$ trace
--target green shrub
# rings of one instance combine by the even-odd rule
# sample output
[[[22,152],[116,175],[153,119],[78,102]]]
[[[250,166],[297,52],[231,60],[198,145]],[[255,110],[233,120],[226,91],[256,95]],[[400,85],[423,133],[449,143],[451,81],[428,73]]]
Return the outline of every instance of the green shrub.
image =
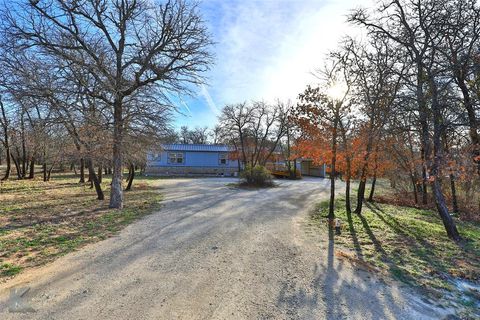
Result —
[[[260,187],[266,187],[273,186],[273,180],[271,175],[268,169],[263,166],[259,165],[252,167],[249,165],[247,165],[244,171],[240,175],[243,180],[244,185]]]

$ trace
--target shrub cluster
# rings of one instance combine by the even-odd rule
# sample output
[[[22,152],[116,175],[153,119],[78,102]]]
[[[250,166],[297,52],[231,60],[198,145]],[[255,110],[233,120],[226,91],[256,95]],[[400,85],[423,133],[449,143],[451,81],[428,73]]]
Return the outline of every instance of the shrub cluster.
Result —
[[[243,181],[242,184],[250,186],[263,187],[268,187],[273,186],[273,181],[272,176],[268,170],[263,166],[259,165],[253,166],[247,165],[245,169],[241,174],[241,177]]]

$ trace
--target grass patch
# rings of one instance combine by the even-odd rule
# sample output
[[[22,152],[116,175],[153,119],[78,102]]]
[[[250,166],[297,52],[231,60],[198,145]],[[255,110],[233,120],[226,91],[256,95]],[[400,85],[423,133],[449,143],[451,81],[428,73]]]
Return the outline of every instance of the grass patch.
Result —
[[[17,274],[22,271],[22,267],[13,265],[14,264],[6,263],[2,263],[4,264],[0,264],[0,274],[3,276],[12,276]]]
[[[135,179],[133,189],[125,193],[125,206],[123,210],[108,209],[109,188],[110,179],[104,179],[102,186],[107,200],[97,201],[95,191],[89,188],[89,184],[78,184],[78,177],[66,174],[56,174],[49,183],[38,180],[13,180],[0,183],[0,279],[13,276],[28,268],[44,264],[81,247],[86,244],[102,240],[114,235],[126,225],[137,219],[158,209],[162,198],[158,188],[159,180],[140,176]]]
[[[458,302],[465,298],[465,292],[458,290],[453,280],[466,280],[476,284],[480,279],[480,225],[473,222],[466,222],[456,219],[457,225],[461,234],[465,239],[462,243],[458,244],[450,240],[447,236],[442,223],[437,213],[433,211],[384,204],[366,203],[362,215],[346,214],[344,199],[337,199],[336,204],[335,216],[340,219],[344,225],[341,235],[335,235],[335,244],[351,253],[351,259],[362,264],[366,264],[376,271],[388,274],[394,278],[415,287],[420,288],[426,293],[438,298],[443,296],[445,292],[453,293],[456,297]],[[325,222],[328,210],[328,200],[318,204],[311,218],[318,227],[325,229],[329,228]],[[477,302],[470,299],[464,305],[477,306]]]

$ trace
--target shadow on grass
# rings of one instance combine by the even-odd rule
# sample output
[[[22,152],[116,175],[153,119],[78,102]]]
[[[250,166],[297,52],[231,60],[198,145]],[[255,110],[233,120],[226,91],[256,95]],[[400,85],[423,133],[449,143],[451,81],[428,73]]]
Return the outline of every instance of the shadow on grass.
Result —
[[[355,230],[352,218],[352,213],[348,211],[346,211],[347,218],[349,226],[349,231],[352,238],[353,243],[358,260],[359,259],[363,261],[364,259],[362,248],[359,242],[356,230]]]
[[[365,232],[379,256],[371,261],[374,265],[380,265],[377,259],[383,262],[383,267],[394,278],[418,289],[424,294],[434,299],[439,299],[447,294],[458,297],[461,304],[463,295],[455,285],[456,277],[467,279],[478,279],[479,271],[479,260],[475,250],[467,250],[449,240],[442,232],[440,221],[431,222],[430,216],[425,212],[398,211],[388,212],[388,209],[376,204],[366,203],[366,210],[363,215],[357,216],[363,230],[357,230],[358,234]],[[348,215],[350,231],[353,240],[354,228],[359,228],[360,224],[354,222]],[[371,229],[372,224],[375,230]],[[353,246],[356,247],[355,240]]]
[[[23,268],[41,265],[60,255],[67,253],[85,244],[103,239],[113,234],[119,230],[126,224],[149,213],[154,212],[159,208],[162,197],[154,185],[143,184],[131,190],[125,197],[125,208],[121,210],[108,209],[108,202],[96,200],[95,192],[89,189],[79,187],[77,183],[65,183],[65,181],[53,181],[46,186],[40,181],[30,181],[20,181],[21,186],[15,186],[17,181],[9,181],[10,186],[19,187],[23,190],[12,200],[10,195],[3,193],[4,199],[0,198],[1,223],[0,228],[0,247],[2,252],[0,256],[0,263],[5,259]],[[40,193],[32,195],[29,186],[33,188],[43,188]],[[105,187],[106,196],[110,188]]]

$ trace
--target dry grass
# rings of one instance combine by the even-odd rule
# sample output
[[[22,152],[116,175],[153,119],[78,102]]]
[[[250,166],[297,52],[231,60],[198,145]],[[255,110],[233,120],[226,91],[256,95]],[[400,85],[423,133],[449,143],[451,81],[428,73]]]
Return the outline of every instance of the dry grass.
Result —
[[[157,189],[158,181],[140,177],[134,181],[133,190],[125,193],[125,208],[121,210],[108,209],[109,179],[104,179],[103,187],[106,200],[102,201],[96,200],[95,190],[89,188],[89,184],[79,184],[77,176],[62,174],[55,174],[51,181],[46,183],[40,180],[12,180],[0,183],[0,279],[12,276],[27,268],[41,265],[82,246],[86,244],[104,239],[114,234],[127,224],[138,218],[159,208],[161,197]]]

